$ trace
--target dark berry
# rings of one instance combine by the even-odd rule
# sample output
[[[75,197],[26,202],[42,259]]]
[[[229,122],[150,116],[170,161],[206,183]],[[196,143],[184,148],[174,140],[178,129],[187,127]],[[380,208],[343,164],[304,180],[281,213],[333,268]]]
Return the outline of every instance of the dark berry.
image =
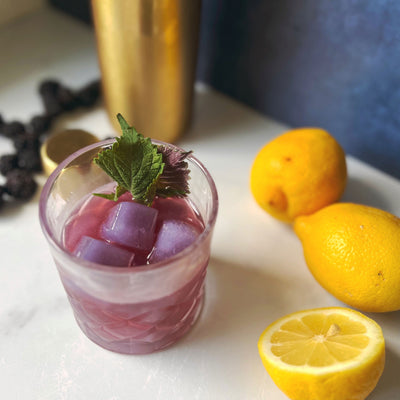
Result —
[[[39,92],[41,96],[52,96],[56,97],[56,93],[57,93],[59,88],[61,85],[58,81],[54,80],[46,80],[42,82],[41,82],[39,86]]]
[[[13,121],[9,123],[5,123],[1,128],[1,132],[4,136],[8,138],[12,138],[17,135],[25,133],[25,127],[21,122],[17,121]]]
[[[37,137],[38,137],[43,133],[50,129],[52,118],[46,115],[38,115],[33,117],[30,121],[28,126],[28,130],[31,134],[36,136]]]
[[[57,100],[62,108],[63,110],[68,111],[72,110],[78,107],[79,104],[75,95],[71,90],[63,86],[60,86],[60,87],[57,94]]]
[[[69,111],[75,109],[79,104],[77,98],[72,90],[62,85],[57,81],[52,80],[48,80],[41,83],[39,87],[39,91],[43,101],[47,115],[51,117],[54,117],[60,114],[64,111]]]
[[[14,147],[17,151],[23,149],[25,145],[25,135],[23,132],[22,134],[18,134],[13,137],[12,140]]]
[[[94,81],[78,91],[76,95],[80,105],[87,107],[91,106],[95,104],[100,95],[101,89],[100,81]]]
[[[38,149],[32,148],[24,148],[18,152],[18,167],[25,170],[35,172],[39,172],[42,170],[42,166],[40,157]]]
[[[17,168],[18,164],[18,158],[16,154],[7,154],[0,157],[0,173],[5,176],[9,172],[14,169]]]
[[[6,190],[4,186],[0,186],[0,209],[2,208],[5,202],[4,197],[5,192],[6,194]]]
[[[46,112],[49,117],[54,117],[60,114],[64,110],[58,100],[58,93],[61,85],[58,81],[48,80],[41,83],[39,87],[39,92],[41,96]]]
[[[19,151],[23,149],[34,149],[38,150],[40,145],[38,137],[34,135],[29,133],[25,133],[25,134],[16,135],[12,140],[15,148],[18,152]]]
[[[20,170],[13,170],[7,174],[5,187],[8,194],[16,199],[23,200],[27,200],[31,198],[35,193],[37,188],[37,184],[31,175],[28,171]]]

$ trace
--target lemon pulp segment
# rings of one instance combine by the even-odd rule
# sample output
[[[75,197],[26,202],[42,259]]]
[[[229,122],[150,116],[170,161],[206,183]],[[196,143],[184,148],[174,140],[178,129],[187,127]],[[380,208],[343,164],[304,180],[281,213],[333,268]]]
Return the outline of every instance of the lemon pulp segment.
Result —
[[[352,321],[347,317],[339,314],[322,315],[324,314],[315,314],[313,315],[306,315],[301,318],[292,320],[285,323],[276,331],[271,335],[271,352],[278,357],[284,362],[291,365],[306,365],[317,367],[330,365],[352,359],[360,355],[362,349],[366,348],[370,340],[366,335],[366,329],[360,322]]]

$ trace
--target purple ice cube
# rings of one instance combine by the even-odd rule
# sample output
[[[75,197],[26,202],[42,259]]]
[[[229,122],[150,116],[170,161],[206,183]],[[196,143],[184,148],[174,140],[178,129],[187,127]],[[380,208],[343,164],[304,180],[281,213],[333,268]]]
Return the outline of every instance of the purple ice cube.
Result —
[[[133,261],[134,261],[135,254],[127,250],[123,249],[104,241],[95,239],[87,236],[83,236],[78,243],[73,253],[77,256],[88,261],[94,262],[105,265],[120,266],[126,267],[134,265]]]
[[[178,220],[165,220],[163,223],[159,232],[151,255],[149,261],[151,262],[155,262],[166,259],[176,254],[194,242],[200,233],[198,230],[191,225]]]
[[[101,228],[101,234],[103,238],[112,242],[135,249],[142,251],[148,251],[152,248],[154,240],[154,233],[158,212],[156,209],[134,202],[121,202],[111,209],[106,220]]]

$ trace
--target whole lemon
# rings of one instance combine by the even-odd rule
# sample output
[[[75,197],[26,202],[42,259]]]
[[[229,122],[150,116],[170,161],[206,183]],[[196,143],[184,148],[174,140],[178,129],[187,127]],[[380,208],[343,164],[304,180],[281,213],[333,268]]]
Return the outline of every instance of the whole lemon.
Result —
[[[345,153],[337,141],[325,130],[317,128],[301,128],[284,133],[265,145],[256,156],[251,169],[250,180],[250,188],[255,199],[262,208],[276,218],[283,221],[290,222],[300,215],[308,215],[338,200],[341,196],[345,188],[347,179],[347,171]]]
[[[299,217],[295,220],[294,229],[302,243],[306,262],[315,279],[328,291],[337,298],[347,304],[364,311],[375,312],[384,312],[400,310],[400,219],[385,211],[371,207],[352,203],[336,203],[320,210],[312,215]]]

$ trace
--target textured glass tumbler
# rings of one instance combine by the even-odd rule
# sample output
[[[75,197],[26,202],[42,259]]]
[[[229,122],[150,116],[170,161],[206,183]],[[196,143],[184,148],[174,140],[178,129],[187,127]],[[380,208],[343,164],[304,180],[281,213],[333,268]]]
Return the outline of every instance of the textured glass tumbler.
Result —
[[[105,348],[116,352],[128,354],[141,354],[150,353],[164,348],[172,344],[189,331],[200,313],[204,295],[204,281],[210,254],[210,244],[218,207],[218,198],[215,185],[209,173],[199,161],[190,154],[187,160],[190,171],[190,193],[187,200],[201,216],[204,222],[205,228],[195,242],[181,252],[166,260],[153,264],[134,267],[117,267],[101,265],[77,258],[64,248],[62,241],[63,228],[69,216],[81,203],[83,199],[112,180],[92,161],[100,149],[110,147],[114,140],[112,139],[83,148],[63,161],[48,179],[42,191],[39,209],[41,225],[78,324],[83,332],[94,342]],[[156,141],[152,141],[156,144],[172,145]]]

